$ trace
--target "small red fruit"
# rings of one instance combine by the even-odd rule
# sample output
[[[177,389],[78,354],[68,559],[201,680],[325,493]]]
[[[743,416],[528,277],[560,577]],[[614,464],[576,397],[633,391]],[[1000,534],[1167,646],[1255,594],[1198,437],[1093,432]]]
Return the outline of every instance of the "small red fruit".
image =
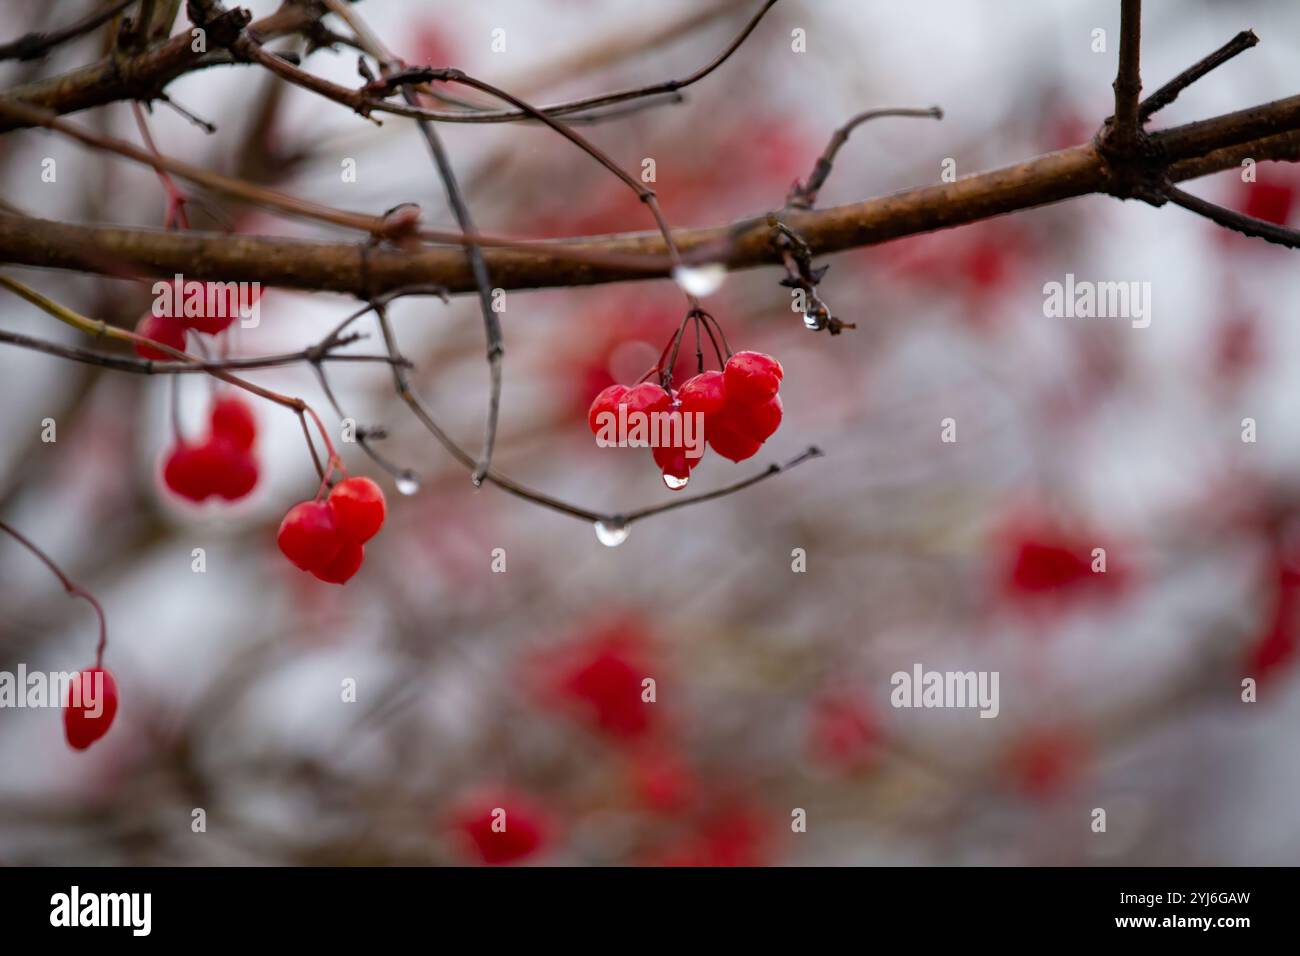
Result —
[[[309,571],[328,567],[338,555],[344,544],[336,529],[333,510],[323,502],[308,501],[297,504],[289,510],[282,522],[277,535],[277,542],[282,552],[298,568]]]
[[[330,561],[310,568],[310,572],[322,582],[343,585],[360,569],[364,559],[364,547],[360,544],[340,537],[335,539],[341,543],[334,557]]]
[[[170,317],[147,314],[137,324],[135,333],[180,351],[184,351],[186,327],[178,320]],[[175,360],[175,357],[152,346],[137,342],[133,346],[137,355],[143,358],[158,361]]]
[[[721,456],[736,463],[750,458],[760,450],[762,443],[738,431],[727,422],[715,419],[706,423],[706,438],[709,446]]]
[[[386,517],[386,503],[382,490],[374,481],[366,477],[351,477],[337,484],[332,490],[328,498],[328,504],[333,511],[336,528],[344,537],[359,544],[367,541],[379,531]]]
[[[247,450],[251,449],[255,443],[257,432],[256,418],[250,404],[232,393],[218,397],[215,401],[210,412],[211,431],[213,435],[225,439],[238,449]]]
[[[467,849],[472,850],[482,863],[489,865],[502,865],[516,862],[535,853],[545,842],[545,824],[542,815],[523,798],[511,794],[494,797],[481,797],[466,805],[457,813],[452,826],[466,837]]]
[[[628,389],[624,396],[617,403],[627,405],[629,415],[635,412],[646,414],[652,414],[656,412],[668,412],[672,407],[672,396],[659,385],[649,382],[645,382]]]
[[[250,493],[256,485],[258,477],[257,462],[250,452],[239,448],[223,438],[212,438],[202,448],[205,459],[210,462],[212,491],[226,500],[236,500]]]
[[[619,384],[613,384],[602,390],[593,401],[589,409],[588,420],[590,430],[596,435],[600,434],[602,425],[599,419],[602,413],[609,413],[613,415],[613,422],[617,422],[617,407],[629,390],[626,386]]]
[[[745,402],[756,402],[763,401],[776,394],[783,378],[783,370],[779,362],[769,355],[753,351],[742,351],[733,354],[728,360],[724,369],[726,392],[730,399]]]
[[[705,371],[685,381],[677,393],[681,409],[685,413],[698,413],[707,416],[721,412],[726,403],[725,377],[721,371]]]
[[[178,495],[194,502],[202,502],[214,492],[212,477],[209,466],[210,462],[206,447],[182,443],[171,452],[164,465],[163,474],[164,481],[168,488]]]
[[[783,415],[783,406],[779,395],[774,395],[765,401],[747,404],[730,401],[719,418],[721,423],[739,433],[760,443],[765,442],[780,426]]]
[[[118,689],[111,671],[101,667],[93,667],[79,672],[69,685],[68,697],[64,709],[65,736],[69,745],[76,750],[84,750],[105,735],[112,725],[118,706]]]

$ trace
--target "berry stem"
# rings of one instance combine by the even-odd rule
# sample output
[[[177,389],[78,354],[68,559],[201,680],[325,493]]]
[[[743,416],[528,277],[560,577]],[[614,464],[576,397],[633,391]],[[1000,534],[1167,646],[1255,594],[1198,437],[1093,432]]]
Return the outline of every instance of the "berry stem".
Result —
[[[88,591],[73,582],[51,558],[28,538],[0,519],[0,529],[11,536],[38,557],[57,578],[70,595],[86,600],[95,610],[99,623],[99,637],[96,649],[95,667],[102,667],[104,653],[107,643],[107,633],[106,616],[98,600]]]
[[[171,229],[174,223],[184,230],[190,229],[185,208],[188,199],[179,189],[170,175],[161,164],[161,156],[151,135],[139,101],[132,101],[132,109],[137,125],[149,154],[159,161],[154,167],[166,195],[167,203],[163,225],[164,229]]]

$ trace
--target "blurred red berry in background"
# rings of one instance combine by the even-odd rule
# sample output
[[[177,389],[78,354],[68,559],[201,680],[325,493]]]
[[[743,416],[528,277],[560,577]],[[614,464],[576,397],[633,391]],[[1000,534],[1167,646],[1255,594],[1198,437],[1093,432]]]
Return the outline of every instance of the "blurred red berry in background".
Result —
[[[481,794],[465,800],[453,813],[450,828],[458,837],[462,855],[486,865],[502,865],[521,861],[537,853],[546,844],[549,826],[542,811],[525,796],[509,792],[500,792],[493,794]]]

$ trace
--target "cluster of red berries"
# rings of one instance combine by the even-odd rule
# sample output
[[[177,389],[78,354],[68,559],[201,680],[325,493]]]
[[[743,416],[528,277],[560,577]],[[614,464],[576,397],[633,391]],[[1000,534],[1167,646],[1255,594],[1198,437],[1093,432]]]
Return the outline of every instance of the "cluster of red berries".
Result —
[[[179,442],[166,458],[163,470],[164,482],[173,492],[191,501],[200,502],[215,496],[231,501],[244,497],[255,487],[259,472],[257,460],[253,451],[257,433],[256,419],[250,405],[238,396],[231,394],[218,397],[211,408],[209,435],[200,443]]]
[[[671,434],[678,436],[686,434],[676,417],[698,413],[704,423],[704,440],[718,454],[736,463],[752,457],[778,428],[784,412],[778,391],[783,377],[782,367],[774,357],[753,350],[731,354],[722,371],[704,371],[685,381],[679,389],[669,391],[651,381],[629,387],[617,384],[608,387],[598,394],[589,408],[588,424],[594,434],[600,435],[606,412],[618,417],[620,406],[626,406],[629,416],[634,412],[644,414],[667,413],[672,421]],[[669,488],[680,489],[703,457],[690,457],[684,439],[670,444],[661,443],[653,446],[653,456]]]
[[[374,481],[365,477],[350,477],[334,486],[325,501],[315,500],[302,502],[289,509],[280,526],[277,539],[281,551],[294,565],[323,581],[342,585],[358,572],[364,558],[364,544],[380,530],[386,515],[386,503],[382,491]]]
[[[139,321],[135,329],[136,333],[179,351],[184,351],[187,331],[192,331],[214,337],[225,331],[239,315],[238,308],[226,297],[218,296],[214,302],[184,302],[184,283],[171,282],[170,307],[152,310]],[[136,343],[133,348],[140,357],[157,361],[174,360],[173,356],[146,344]],[[253,291],[254,301],[260,297],[261,292],[260,288]]]
[[[118,708],[118,691],[115,679],[109,670],[96,666],[79,672],[70,684],[64,711],[65,736],[70,747],[79,751],[87,748],[106,734],[111,727]],[[102,686],[96,687],[96,675],[102,675]]]

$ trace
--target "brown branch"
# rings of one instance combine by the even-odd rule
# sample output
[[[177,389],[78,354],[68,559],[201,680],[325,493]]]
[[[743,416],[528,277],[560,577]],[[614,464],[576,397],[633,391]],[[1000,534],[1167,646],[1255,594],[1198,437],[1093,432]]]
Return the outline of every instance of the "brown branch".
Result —
[[[48,33],[29,33],[14,41],[0,45],[0,61],[14,59],[21,61],[41,58],[55,47],[92,31],[108,21],[138,0],[119,0],[108,6],[93,12],[64,28]]]
[[[123,100],[151,100],[159,97],[167,85],[181,75],[206,67],[231,62],[227,56],[193,51],[191,34],[186,31],[133,57],[111,56],[82,68],[5,91],[3,99],[19,100],[62,114],[74,112]],[[306,30],[317,21],[318,13],[311,4],[285,3],[273,14],[249,25],[243,11],[233,10],[209,32],[209,48],[220,46],[222,38],[235,28],[247,25],[249,31],[264,41]],[[0,133],[33,125],[16,118],[0,118]]]
[[[259,281],[270,286],[347,293],[362,298],[418,284],[435,283],[456,294],[474,290],[475,282],[461,250],[432,248],[409,251],[336,243],[204,233],[171,234],[153,230],[71,224],[0,214],[0,261],[106,274],[106,262],[122,263],[152,277],[169,277],[180,271],[189,278],[219,281]],[[804,238],[816,256],[956,226],[1111,189],[1111,169],[1096,147],[1089,143],[1041,156],[1023,163],[844,206],[784,215],[782,220]],[[573,286],[661,277],[672,271],[662,238],[646,232],[574,241],[533,243],[526,247],[484,250],[496,287],[510,289]],[[1235,166],[1246,154],[1259,161],[1300,156],[1300,95],[1149,134],[1151,143],[1167,163],[1166,178],[1176,183]],[[686,261],[721,261],[733,270],[781,263],[764,215],[729,225],[673,232]],[[644,265],[574,261],[573,253],[647,258]]]
[[[1118,71],[1113,85],[1115,100],[1115,107],[1111,131],[1116,148],[1120,151],[1132,150],[1136,145],[1140,133],[1139,98],[1141,89],[1140,70],[1141,0],[1121,0],[1121,26]]]

